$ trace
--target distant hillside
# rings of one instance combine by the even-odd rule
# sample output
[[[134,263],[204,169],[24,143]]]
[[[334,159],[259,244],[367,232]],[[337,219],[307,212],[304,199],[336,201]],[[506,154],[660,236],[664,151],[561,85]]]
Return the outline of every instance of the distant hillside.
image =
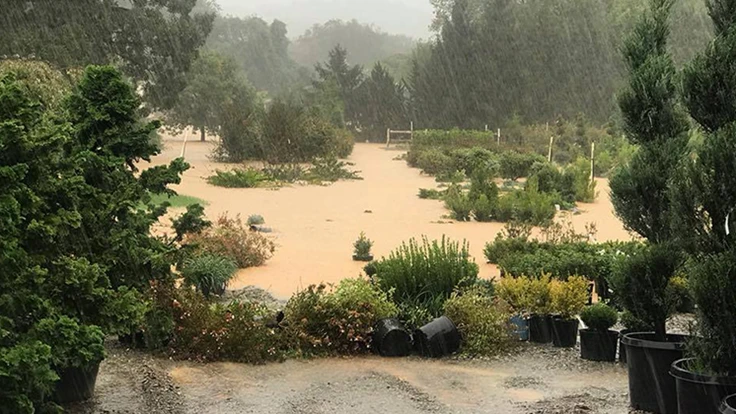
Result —
[[[392,56],[410,53],[415,44],[414,40],[406,36],[400,35],[393,35],[383,32],[375,26],[360,23],[356,20],[347,21],[331,20],[324,24],[315,25],[290,45],[289,50],[290,55],[297,63],[311,68],[317,63],[327,60],[329,51],[339,44],[348,51],[350,63],[369,66],[377,61],[386,59]]]

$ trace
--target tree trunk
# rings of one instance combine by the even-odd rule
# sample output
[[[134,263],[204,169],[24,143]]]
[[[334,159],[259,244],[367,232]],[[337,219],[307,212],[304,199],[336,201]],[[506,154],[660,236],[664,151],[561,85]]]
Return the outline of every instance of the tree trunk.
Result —
[[[201,142],[205,142],[206,140],[206,131],[204,127],[200,127],[201,138]]]

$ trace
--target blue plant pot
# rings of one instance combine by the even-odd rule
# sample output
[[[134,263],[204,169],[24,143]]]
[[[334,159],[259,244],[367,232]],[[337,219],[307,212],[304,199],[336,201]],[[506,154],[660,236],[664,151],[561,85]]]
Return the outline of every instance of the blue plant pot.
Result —
[[[529,341],[529,330],[528,321],[520,315],[516,315],[511,318],[511,323],[516,327],[515,331],[515,335],[519,338],[520,341]]]

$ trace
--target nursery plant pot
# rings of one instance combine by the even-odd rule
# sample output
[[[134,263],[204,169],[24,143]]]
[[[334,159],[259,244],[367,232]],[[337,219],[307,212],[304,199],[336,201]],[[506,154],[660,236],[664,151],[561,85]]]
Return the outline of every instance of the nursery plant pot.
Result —
[[[57,371],[60,379],[56,384],[54,392],[54,400],[61,404],[72,403],[82,401],[89,399],[93,396],[99,368],[100,361],[87,367],[81,368],[69,368]]]
[[[624,329],[619,332],[619,362],[623,364],[627,364],[627,361],[626,348],[623,344],[623,339],[625,335],[634,332],[633,330],[628,329]]]
[[[373,255],[369,255],[363,256],[354,255],[352,256],[354,261],[365,262],[370,262],[374,260],[374,256]]]
[[[519,339],[521,341],[529,341],[529,328],[527,319],[526,319],[520,315],[516,315],[511,318],[511,322],[515,327],[515,334]]]
[[[676,384],[678,403],[678,414],[718,414],[721,404],[725,398],[732,394],[736,394],[736,377],[722,376],[723,377],[703,375],[690,370],[691,363],[695,359],[682,359],[672,363],[670,371],[671,375],[675,378]]]
[[[552,342],[552,318],[548,315],[533,315],[528,319],[529,329],[529,338],[531,342],[544,344]]]
[[[454,323],[446,316],[442,316],[415,331],[414,336],[415,346],[419,354],[425,357],[437,358],[454,353],[459,349],[461,342],[461,336]]]
[[[552,327],[553,345],[556,347],[570,348],[574,347],[577,341],[579,322],[577,319],[565,319],[557,317],[552,320]]]
[[[726,397],[721,404],[720,409],[720,414],[736,414],[736,394]]]
[[[590,329],[580,329],[581,357],[586,360],[595,361],[612,362],[616,362],[616,352],[620,334],[616,331],[602,331]]]
[[[412,350],[412,342],[410,333],[405,328],[401,322],[397,319],[385,319],[378,322],[375,330],[374,343],[379,354],[385,357],[397,357],[410,355]]]
[[[655,333],[629,333],[624,336],[623,343],[626,348],[630,397],[631,405],[634,409],[652,412],[658,414],[677,414],[677,393],[675,380],[669,373],[670,366],[677,360],[682,359],[686,336],[680,335],[667,335],[667,342],[655,341]]]

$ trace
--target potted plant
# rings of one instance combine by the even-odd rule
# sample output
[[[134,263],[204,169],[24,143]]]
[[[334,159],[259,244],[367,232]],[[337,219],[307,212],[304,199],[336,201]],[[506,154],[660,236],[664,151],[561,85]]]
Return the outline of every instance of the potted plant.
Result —
[[[688,353],[693,359],[674,362],[671,373],[676,377],[679,413],[718,413],[719,402],[728,395],[736,393],[736,301],[736,193],[734,153],[736,149],[736,113],[733,106],[736,101],[736,68],[733,64],[736,47],[736,20],[733,13],[733,1],[707,1],[715,32],[714,40],[684,68],[682,79],[683,102],[690,116],[696,123],[702,140],[684,160],[671,192],[677,203],[675,219],[682,245],[690,255],[688,270],[688,283],[697,309],[694,339],[688,343]]]
[[[673,2],[668,0],[650,0],[650,7],[635,25],[632,34],[625,39],[623,49],[624,61],[629,75],[627,85],[618,98],[627,139],[639,147],[631,160],[616,171],[610,179],[611,199],[617,215],[628,229],[649,242],[643,251],[621,260],[612,275],[613,282],[611,286],[619,302],[636,317],[654,326],[655,332],[628,333],[623,340],[627,355],[630,398],[632,408],[662,414],[677,413],[677,400],[674,380],[669,374],[669,365],[681,357],[684,345],[684,336],[667,335],[665,323],[673,308],[667,298],[670,282],[681,263],[679,250],[674,243],[683,231],[673,224],[675,205],[671,185],[688,150],[689,128],[688,118],[678,103],[678,90],[676,69],[667,47],[669,28],[668,20]]]
[[[528,293],[529,278],[516,278],[508,276],[500,278],[495,287],[498,297],[508,304],[514,313],[510,320],[512,324],[516,327],[515,334],[521,341],[529,340],[529,329],[527,317],[528,311],[525,307]]]
[[[619,333],[619,362],[623,364],[627,364],[626,349],[622,342],[625,335],[637,332],[650,332],[654,331],[654,328],[646,323],[637,318],[629,311],[624,310],[619,319],[624,328]]]
[[[373,241],[367,238],[365,233],[361,232],[360,236],[353,244],[354,248],[353,259],[355,261],[367,262],[371,262],[374,258],[371,253],[371,249],[373,246]]]
[[[552,342],[552,318],[550,314],[552,305],[550,287],[550,275],[543,275],[538,278],[525,278],[528,285],[525,299],[526,303],[525,308],[529,310],[530,316],[528,321],[529,325],[529,336],[531,342],[540,343],[548,343]]]
[[[728,396],[724,399],[720,407],[719,414],[736,414],[736,394]]]
[[[65,403],[81,401],[91,398],[94,392],[99,366],[104,357],[104,334],[98,326],[80,324],[75,320],[66,316],[60,316],[41,320],[37,323],[32,332],[32,337],[51,346],[51,358],[52,366],[59,377],[54,393],[54,400],[59,403]]]
[[[581,357],[586,360],[612,362],[616,361],[616,352],[620,333],[610,330],[616,323],[618,319],[618,315],[616,311],[608,305],[601,303],[597,303],[584,309],[581,314],[581,319],[587,328],[580,330],[581,352]]]
[[[574,347],[577,341],[579,322],[576,316],[585,308],[588,298],[588,288],[589,284],[587,278],[576,276],[572,276],[567,281],[553,280],[550,284],[550,289],[552,301],[552,308],[555,315],[552,322],[553,343],[555,347]]]

